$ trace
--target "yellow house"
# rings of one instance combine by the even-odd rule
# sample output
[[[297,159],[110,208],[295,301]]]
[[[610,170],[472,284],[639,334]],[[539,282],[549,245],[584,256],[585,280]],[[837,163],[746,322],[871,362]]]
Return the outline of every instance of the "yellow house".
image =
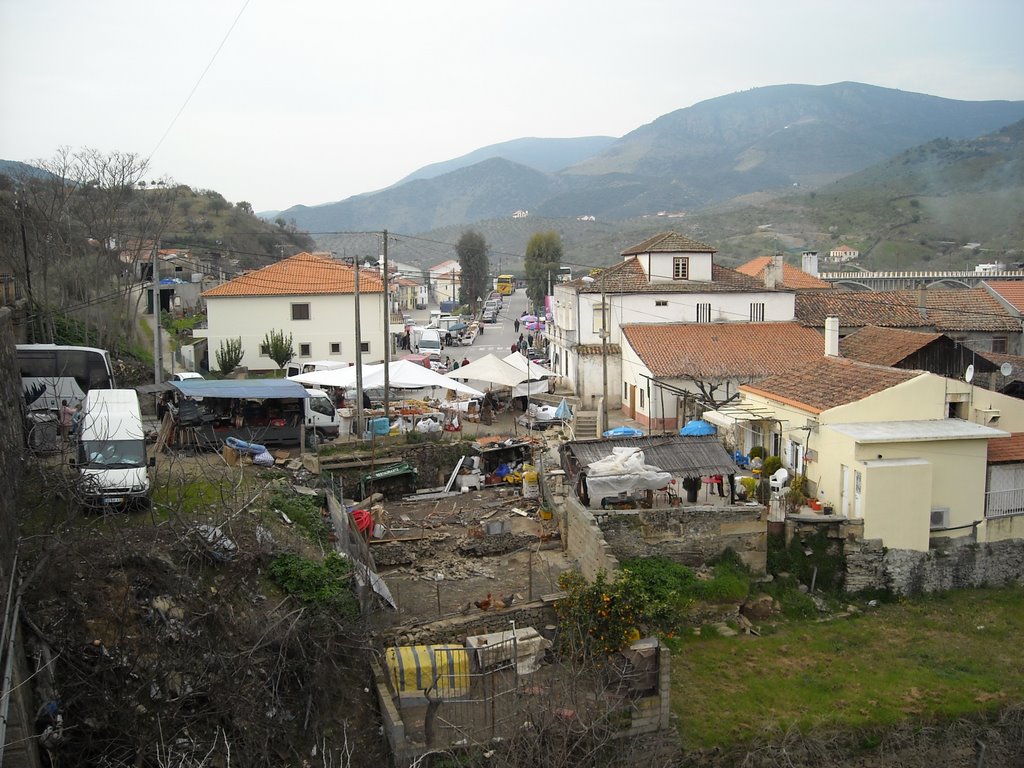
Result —
[[[805,474],[809,492],[844,518],[862,521],[864,539],[879,539],[889,548],[928,551],[931,539],[943,537],[971,537],[975,541],[991,540],[986,526],[989,442],[1008,438],[1011,432],[1024,432],[1024,401],[931,373],[877,366],[828,355],[740,388],[741,402],[731,412],[757,422],[767,451],[778,454],[790,472]],[[1001,508],[999,526],[993,525],[992,538],[1006,538],[1013,528],[1004,518],[1016,514]]]

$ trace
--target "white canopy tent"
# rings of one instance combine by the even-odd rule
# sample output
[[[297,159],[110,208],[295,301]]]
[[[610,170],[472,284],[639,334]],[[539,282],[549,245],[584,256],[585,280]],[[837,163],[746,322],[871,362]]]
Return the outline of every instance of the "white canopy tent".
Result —
[[[479,359],[452,371],[448,372],[445,376],[454,379],[469,379],[488,383],[495,385],[512,387],[527,379],[527,374],[494,355],[489,353]]]
[[[559,375],[544,366],[530,360],[524,355],[518,351],[505,356],[502,360],[528,375],[530,379],[535,379],[556,377]]]
[[[404,389],[425,389],[438,387],[477,397],[483,397],[483,392],[451,378],[447,378],[415,362],[406,360],[400,360],[389,363],[389,386]],[[311,372],[292,377],[291,380],[304,384],[350,388],[356,385],[355,366],[342,369]],[[363,365],[363,388],[384,387],[384,364]]]

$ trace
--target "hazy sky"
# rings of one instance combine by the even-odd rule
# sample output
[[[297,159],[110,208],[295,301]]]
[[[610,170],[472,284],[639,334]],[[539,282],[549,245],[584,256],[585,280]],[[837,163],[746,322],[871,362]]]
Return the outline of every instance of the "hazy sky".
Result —
[[[847,80],[965,100],[1024,100],[1024,4],[1019,0],[756,0],[715,3],[668,0],[435,1],[275,0],[89,0],[0,0],[0,158],[25,161],[53,157],[59,146],[127,151],[151,158],[151,176],[221,192],[229,201],[248,200],[257,211],[328,202],[387,186],[422,166],[516,137],[620,136],[666,113],[733,91],[785,83],[825,84]]]

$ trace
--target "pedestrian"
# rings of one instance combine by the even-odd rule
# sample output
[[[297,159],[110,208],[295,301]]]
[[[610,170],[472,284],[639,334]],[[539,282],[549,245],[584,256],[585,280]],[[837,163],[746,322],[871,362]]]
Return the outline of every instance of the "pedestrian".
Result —
[[[72,423],[70,433],[73,437],[77,437],[81,421],[84,415],[82,402],[77,402],[72,418]]]
[[[455,360],[452,364],[452,370],[457,370],[460,366],[459,360]]]
[[[524,340],[524,334],[520,333],[518,339],[519,342],[523,342]]]
[[[517,317],[514,322],[514,330],[517,334],[519,331],[520,325],[520,321]]]
[[[403,335],[402,348],[406,350],[409,350],[411,346],[411,337],[410,330],[407,329]]]
[[[510,352],[514,353],[518,351],[518,343],[513,343],[510,348]]]
[[[532,348],[534,344],[534,338],[533,334],[529,334],[527,338],[527,347]]]
[[[451,360],[450,356],[446,356],[444,362],[444,366],[446,370],[451,370]]]
[[[464,357],[461,363],[462,366],[464,367],[470,364],[470,362],[468,359],[468,357]]]
[[[70,406],[67,400],[62,400],[60,416],[60,430],[62,439],[66,441],[68,438],[72,424],[74,415],[74,408]]]
[[[453,337],[450,331],[446,331],[444,337],[446,346],[452,346]]]
[[[713,475],[710,479],[712,484],[716,486],[718,491],[718,495],[723,498],[725,497],[724,488],[723,478],[720,474],[718,475]]]

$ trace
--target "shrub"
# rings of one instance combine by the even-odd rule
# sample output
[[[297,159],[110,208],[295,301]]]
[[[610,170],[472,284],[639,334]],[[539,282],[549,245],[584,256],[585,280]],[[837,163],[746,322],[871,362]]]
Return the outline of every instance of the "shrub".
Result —
[[[218,349],[215,353],[215,358],[219,372],[224,376],[229,375],[239,364],[243,357],[242,341],[240,336],[235,338],[227,339],[221,341]]]
[[[750,449],[749,456],[751,459],[758,458],[764,458],[765,454],[765,450],[763,446],[758,445],[754,446]]]
[[[740,484],[746,492],[747,499],[753,499],[755,495],[757,484],[757,480],[752,477],[741,477],[739,480]]]
[[[280,555],[273,560],[268,568],[268,576],[282,589],[302,601],[350,617],[358,615],[358,608],[351,590],[351,563],[334,552],[329,552],[322,562],[289,553]]]
[[[764,461],[762,472],[762,477],[771,477],[782,465],[781,459],[777,456],[768,456]]]

